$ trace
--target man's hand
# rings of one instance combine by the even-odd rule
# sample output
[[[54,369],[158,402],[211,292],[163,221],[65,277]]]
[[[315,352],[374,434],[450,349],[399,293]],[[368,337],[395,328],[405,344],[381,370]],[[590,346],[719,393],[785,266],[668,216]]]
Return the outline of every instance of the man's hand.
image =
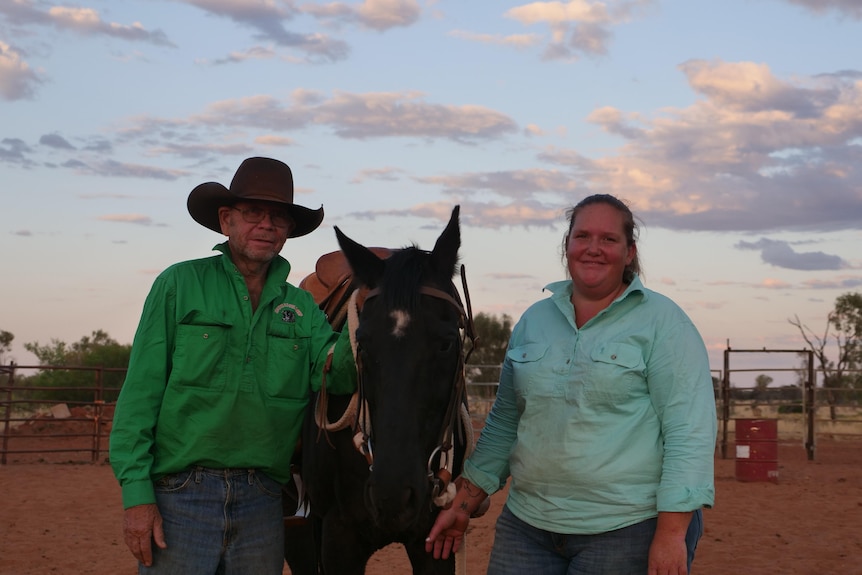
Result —
[[[163,549],[167,547],[164,536],[163,521],[156,504],[146,504],[128,508],[124,511],[123,528],[125,543],[139,562],[148,567],[152,565],[152,540],[158,547]]]

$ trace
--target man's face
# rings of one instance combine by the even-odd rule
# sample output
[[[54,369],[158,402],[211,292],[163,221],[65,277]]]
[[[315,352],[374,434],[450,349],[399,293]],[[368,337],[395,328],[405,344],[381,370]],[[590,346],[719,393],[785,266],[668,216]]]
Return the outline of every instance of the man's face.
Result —
[[[279,254],[287,238],[295,226],[294,221],[283,207],[276,203],[253,201],[243,201],[232,206],[219,208],[219,216],[222,233],[227,236],[235,264],[249,263],[260,264],[268,263]]]

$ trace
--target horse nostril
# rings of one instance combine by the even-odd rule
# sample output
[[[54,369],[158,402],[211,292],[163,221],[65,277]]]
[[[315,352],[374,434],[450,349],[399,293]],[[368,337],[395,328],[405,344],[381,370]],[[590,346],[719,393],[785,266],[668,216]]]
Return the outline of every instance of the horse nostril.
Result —
[[[381,526],[396,526],[400,528],[414,516],[418,499],[417,491],[412,486],[406,486],[399,488],[393,486],[387,489],[368,481],[365,486],[364,495],[366,507],[374,522]]]
[[[367,509],[375,522],[376,522],[380,514],[380,510],[375,500],[373,487],[370,482],[366,482],[364,490],[364,497],[366,509]]]
[[[407,509],[412,508],[415,492],[411,487],[407,487],[402,491],[401,498],[401,509]]]

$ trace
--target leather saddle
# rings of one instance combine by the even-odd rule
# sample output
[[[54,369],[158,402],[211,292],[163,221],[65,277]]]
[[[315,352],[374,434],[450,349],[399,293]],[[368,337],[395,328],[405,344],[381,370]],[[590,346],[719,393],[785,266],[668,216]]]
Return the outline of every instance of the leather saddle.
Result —
[[[312,294],[316,303],[326,313],[330,323],[336,331],[340,330],[344,323],[346,315],[346,304],[351,294],[355,288],[352,271],[342,251],[334,251],[321,256],[316,263],[315,270],[300,282],[299,287],[308,291]],[[378,247],[370,247],[371,251],[380,258],[385,259],[392,255],[393,249]]]

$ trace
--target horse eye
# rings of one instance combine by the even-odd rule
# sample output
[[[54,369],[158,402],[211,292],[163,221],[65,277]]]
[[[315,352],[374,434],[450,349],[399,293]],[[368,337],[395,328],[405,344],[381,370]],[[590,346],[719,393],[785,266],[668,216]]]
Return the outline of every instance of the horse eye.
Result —
[[[441,341],[440,344],[439,351],[443,353],[447,353],[451,351],[453,347],[454,339],[448,338]]]

